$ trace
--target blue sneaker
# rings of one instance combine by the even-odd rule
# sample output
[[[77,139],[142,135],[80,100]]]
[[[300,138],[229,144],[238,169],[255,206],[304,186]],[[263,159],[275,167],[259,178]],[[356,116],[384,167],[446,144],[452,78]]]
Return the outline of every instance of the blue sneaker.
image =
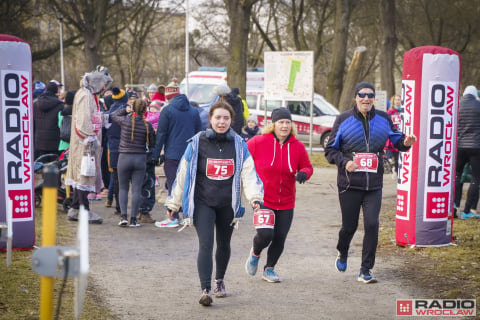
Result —
[[[342,258],[340,257],[340,253],[338,253],[335,263],[335,268],[336,266],[337,271],[341,272],[345,272],[347,268],[347,258]]]
[[[246,262],[245,266],[246,272],[250,275],[254,276],[256,273],[258,268],[258,264],[260,257],[261,256],[255,256],[253,252],[253,247],[250,251],[250,253],[249,257]]]
[[[264,270],[262,278],[266,281],[272,283],[280,282],[280,278],[279,277],[276,273],[273,267],[268,267]]]
[[[463,220],[467,219],[474,218],[475,214],[474,216],[474,213],[470,212],[468,213],[462,212],[461,215],[461,219]]]
[[[168,218],[164,220],[159,222],[160,221],[155,222],[155,226],[159,228],[178,228],[179,226],[179,224],[178,219],[168,219]]]
[[[369,272],[371,271],[365,271],[364,273],[360,272],[358,277],[357,280],[357,281],[362,282],[367,284],[372,283],[376,283],[377,281],[377,279]]]

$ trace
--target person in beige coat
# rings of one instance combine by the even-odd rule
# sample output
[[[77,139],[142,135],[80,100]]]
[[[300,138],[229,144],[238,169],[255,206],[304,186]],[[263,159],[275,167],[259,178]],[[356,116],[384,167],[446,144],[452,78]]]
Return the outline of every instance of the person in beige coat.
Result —
[[[87,197],[90,192],[99,192],[101,187],[101,171],[100,166],[102,150],[101,146],[102,136],[102,128],[103,120],[99,105],[97,96],[107,89],[113,81],[105,67],[98,66],[95,71],[85,74],[82,79],[80,84],[81,88],[77,92],[74,99],[72,114],[72,121],[69,160],[67,170],[67,174],[65,184],[71,186],[73,190],[73,199],[72,206],[68,213],[68,219],[72,221],[78,221],[79,206],[82,205],[89,211],[89,223],[95,223],[99,224],[104,221],[99,215],[90,210],[89,202]],[[81,166],[82,158],[86,152],[94,155],[96,165],[95,176],[86,176],[81,174]]]

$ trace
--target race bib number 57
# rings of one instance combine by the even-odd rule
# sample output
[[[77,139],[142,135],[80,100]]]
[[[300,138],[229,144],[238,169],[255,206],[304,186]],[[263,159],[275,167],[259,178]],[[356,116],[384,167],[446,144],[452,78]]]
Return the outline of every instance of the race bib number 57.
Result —
[[[356,172],[372,172],[376,173],[378,168],[378,158],[376,154],[370,153],[357,153],[354,157],[354,161],[357,166]]]
[[[206,174],[208,179],[215,180],[226,180],[233,176],[234,172],[234,159],[216,159],[208,158],[207,163]]]

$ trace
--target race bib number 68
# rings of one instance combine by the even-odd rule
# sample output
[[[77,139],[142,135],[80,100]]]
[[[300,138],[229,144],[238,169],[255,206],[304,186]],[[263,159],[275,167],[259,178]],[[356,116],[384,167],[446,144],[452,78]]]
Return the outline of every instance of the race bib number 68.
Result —
[[[216,159],[208,158],[207,163],[206,174],[208,179],[215,180],[226,180],[233,176],[234,172],[234,159]]]
[[[370,153],[357,153],[354,157],[354,161],[357,166],[356,172],[372,172],[376,173],[378,168],[378,158],[376,154]]]

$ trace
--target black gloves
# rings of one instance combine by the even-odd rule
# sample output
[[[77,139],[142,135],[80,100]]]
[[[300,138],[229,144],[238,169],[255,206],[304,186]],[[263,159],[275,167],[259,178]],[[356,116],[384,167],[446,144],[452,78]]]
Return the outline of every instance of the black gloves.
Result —
[[[305,172],[299,171],[296,176],[296,181],[297,181],[301,184],[305,183],[305,182],[307,178],[307,174]]]

